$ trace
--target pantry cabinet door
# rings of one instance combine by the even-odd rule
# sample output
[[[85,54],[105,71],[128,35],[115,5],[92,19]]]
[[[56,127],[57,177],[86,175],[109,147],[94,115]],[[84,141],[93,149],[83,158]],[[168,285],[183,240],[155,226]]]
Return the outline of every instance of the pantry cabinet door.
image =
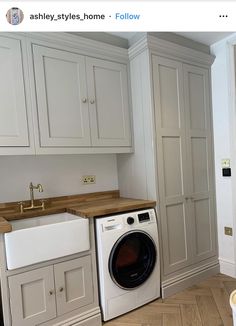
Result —
[[[37,45],[33,45],[33,54],[36,86],[37,106],[39,123],[40,147],[67,147],[90,146],[90,131],[88,109],[85,64],[85,57],[65,51],[50,48]]]
[[[186,199],[186,195],[188,184],[185,175],[187,167],[187,158],[185,136],[185,119],[183,89],[183,79],[182,64],[176,61],[154,56],[153,59],[153,71],[154,93],[156,122],[157,140],[157,163],[159,188],[161,221],[161,231],[163,243],[163,267],[165,275],[172,273],[189,265],[192,259],[191,240],[189,232],[191,219],[188,203]]]
[[[0,147],[29,147],[29,134],[27,117],[26,96],[24,80],[23,66],[22,47],[21,40],[10,38],[1,37],[0,38],[0,115]]]
[[[192,213],[192,237],[194,262],[197,262],[208,258],[216,254],[216,240],[215,217],[214,194],[214,179],[212,146],[211,131],[210,96],[209,92],[210,86],[208,70],[204,68],[183,64],[184,78],[185,99],[186,115],[186,135],[188,162],[190,167],[188,179],[191,186],[189,193]]]
[[[56,317],[56,313],[55,294],[54,287],[53,266],[42,268],[19,274],[9,277],[10,299],[10,303],[12,319],[12,326],[28,326],[37,325]]]
[[[54,265],[55,281],[56,290],[57,294],[57,310],[59,316],[67,312],[80,308],[93,302],[93,282],[92,273],[91,256],[89,255],[77,259],[61,263]]]
[[[91,125],[92,145],[95,146],[111,146],[131,146],[130,116],[129,111],[128,88],[127,66],[123,64],[92,58],[87,58],[86,61],[89,98],[89,104]]]

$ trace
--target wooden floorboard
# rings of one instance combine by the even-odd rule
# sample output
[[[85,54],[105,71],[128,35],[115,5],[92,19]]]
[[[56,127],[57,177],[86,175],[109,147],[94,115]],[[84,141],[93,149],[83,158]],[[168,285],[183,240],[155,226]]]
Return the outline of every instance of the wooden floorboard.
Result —
[[[232,313],[229,302],[229,296],[232,291],[236,289],[236,279],[227,276],[222,274],[218,274],[210,278],[193,286],[166,299],[159,299],[135,310],[105,323],[104,326],[232,326],[233,324]]]

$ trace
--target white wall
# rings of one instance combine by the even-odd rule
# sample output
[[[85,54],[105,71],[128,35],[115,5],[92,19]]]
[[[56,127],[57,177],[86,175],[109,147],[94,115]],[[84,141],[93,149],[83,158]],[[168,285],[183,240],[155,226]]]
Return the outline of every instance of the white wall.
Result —
[[[221,272],[232,276],[236,276],[235,247],[236,238],[233,231],[233,238],[224,234],[224,226],[234,227],[236,217],[234,204],[236,197],[234,189],[235,187],[234,165],[235,159],[235,152],[233,147],[236,140],[233,139],[234,129],[234,122],[235,116],[234,107],[232,100],[232,73],[233,68],[230,61],[230,52],[232,48],[228,42],[232,42],[232,37],[231,37],[217,43],[211,47],[211,51],[216,57],[212,67],[212,92],[213,114],[214,136],[215,158],[216,188],[217,214],[219,253]],[[222,177],[221,162],[224,158],[231,158],[232,173],[232,177]]]
[[[0,202],[19,201],[29,199],[29,184],[32,180],[33,184],[41,183],[45,191],[41,194],[35,191],[35,198],[59,196],[118,189],[117,167],[116,160],[116,155],[112,154],[100,155],[64,155],[26,156],[0,156]],[[82,175],[91,175],[96,175],[96,184],[92,185],[82,185],[81,180]]]
[[[133,116],[134,142],[134,154],[129,154],[117,155],[119,188],[122,195],[127,197],[154,200],[157,200],[156,185],[156,174],[155,147],[152,141],[154,138],[154,124],[155,126],[152,101],[150,71],[149,52],[145,51],[138,56],[132,59],[130,63],[131,85]]]

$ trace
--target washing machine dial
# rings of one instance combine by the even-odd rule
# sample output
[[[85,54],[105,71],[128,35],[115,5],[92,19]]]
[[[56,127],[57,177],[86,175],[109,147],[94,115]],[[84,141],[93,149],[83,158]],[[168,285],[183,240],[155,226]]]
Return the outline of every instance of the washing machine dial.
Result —
[[[128,217],[127,220],[127,224],[132,225],[134,222],[135,221],[133,217]]]

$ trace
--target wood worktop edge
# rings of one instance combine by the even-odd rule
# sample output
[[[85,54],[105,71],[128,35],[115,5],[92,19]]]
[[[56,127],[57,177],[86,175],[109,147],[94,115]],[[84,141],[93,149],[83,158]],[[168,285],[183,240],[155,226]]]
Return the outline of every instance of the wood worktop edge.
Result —
[[[113,190],[115,191],[110,191],[68,196],[48,198],[45,210],[34,210],[21,213],[19,211],[19,206],[11,203],[0,204],[0,233],[11,232],[12,228],[9,222],[16,220],[41,216],[66,212],[82,217],[87,218],[103,216],[118,213],[141,209],[156,207],[156,202],[152,201],[139,199],[125,198],[119,196],[119,190]]]

